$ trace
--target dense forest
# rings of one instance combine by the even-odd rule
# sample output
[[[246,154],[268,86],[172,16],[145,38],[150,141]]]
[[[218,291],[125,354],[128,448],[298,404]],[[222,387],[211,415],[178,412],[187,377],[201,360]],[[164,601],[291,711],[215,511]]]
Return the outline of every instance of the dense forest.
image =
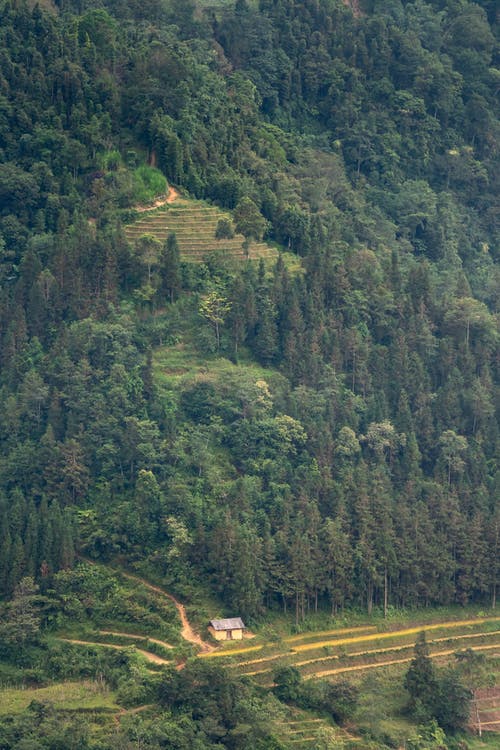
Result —
[[[0,0],[0,592],[6,602],[27,576],[45,593],[70,578],[77,556],[126,565],[163,582],[188,600],[204,589],[219,599],[222,611],[258,621],[268,611],[293,612],[297,624],[312,610],[375,609],[474,603],[495,606],[500,570],[500,387],[499,328],[500,298],[500,31],[496,0],[369,0],[351,5],[337,0],[239,0],[235,2],[82,0]],[[216,253],[196,264],[183,259],[174,233],[160,247],[126,241],[125,226],[136,218],[134,205],[167,189],[165,180],[185,195],[229,209],[248,246],[262,238],[281,250],[276,263],[236,262]],[[165,378],[162,364],[176,347],[207,363]]]

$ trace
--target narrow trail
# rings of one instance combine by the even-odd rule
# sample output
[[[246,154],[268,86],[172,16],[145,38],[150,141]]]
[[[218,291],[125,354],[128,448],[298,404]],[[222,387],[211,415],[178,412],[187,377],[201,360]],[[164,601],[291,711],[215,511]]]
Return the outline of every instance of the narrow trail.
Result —
[[[170,649],[174,648],[172,645],[166,642],[159,639],[153,638],[147,635],[141,634],[134,634],[104,630],[100,630],[99,633],[102,635],[108,635],[139,640],[146,640],[160,645],[165,648]]]
[[[180,196],[177,190],[171,186],[169,186],[169,192],[166,197],[157,199],[153,204],[149,205],[138,205],[133,207],[135,211],[139,212],[139,213],[151,211],[155,209],[164,205],[173,203]]]
[[[131,709],[121,708],[114,716],[114,721],[117,726],[119,726],[121,720],[124,716],[133,715],[137,714],[153,707],[153,704],[146,704]]]
[[[201,653],[208,653],[214,650],[215,647],[205,642],[193,629],[187,617],[185,606],[178,601],[173,595],[141,578],[125,572],[121,571],[122,576],[141,584],[146,588],[170,599],[177,609],[182,624],[181,637],[185,640],[200,647]]]
[[[69,643],[80,645],[87,645],[97,647],[109,648],[117,650],[124,650],[130,647],[121,645],[104,643],[75,639],[60,638],[57,640],[60,640]],[[133,648],[151,663],[160,664],[168,664],[172,663],[171,661],[158,656],[152,653],[136,647]]]

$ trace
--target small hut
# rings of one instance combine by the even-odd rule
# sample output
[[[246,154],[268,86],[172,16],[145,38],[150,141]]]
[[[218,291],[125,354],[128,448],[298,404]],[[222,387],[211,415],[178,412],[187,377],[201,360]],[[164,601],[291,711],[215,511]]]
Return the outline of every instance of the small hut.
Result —
[[[241,618],[227,618],[229,619],[211,620],[208,630],[213,635],[216,640],[239,640],[243,638],[243,632],[245,626]]]

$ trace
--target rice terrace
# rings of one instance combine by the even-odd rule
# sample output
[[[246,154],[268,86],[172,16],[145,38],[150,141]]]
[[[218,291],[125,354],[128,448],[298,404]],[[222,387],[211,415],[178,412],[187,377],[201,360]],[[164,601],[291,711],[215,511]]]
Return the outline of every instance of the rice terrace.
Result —
[[[128,241],[133,243],[145,235],[150,236],[163,243],[171,232],[176,234],[182,260],[189,262],[201,262],[213,253],[219,253],[225,257],[240,260],[248,259],[255,260],[275,260],[279,252],[266,242],[254,241],[245,246],[245,237],[241,234],[233,234],[225,238],[218,239],[216,235],[219,220],[232,221],[230,213],[200,200],[194,200],[181,196],[170,187],[170,196],[173,190],[173,200],[158,200],[150,207],[144,206],[138,210],[139,218],[125,227],[125,234]]]
[[[401,704],[401,696],[394,696],[392,684],[398,681],[412,659],[416,635],[425,630],[431,658],[441,665],[457,660],[455,655],[466,652],[488,656],[489,681],[498,679],[500,659],[500,615],[461,610],[445,621],[439,621],[437,613],[420,614],[421,620],[416,623],[401,616],[396,623],[377,619],[346,626],[345,621],[335,621],[331,628],[289,634],[290,625],[278,620],[281,630],[268,631],[265,626],[255,632],[249,632],[245,640],[211,644],[207,642],[206,623],[201,623],[195,606],[184,607],[168,592],[139,577],[107,568],[106,573],[116,577],[127,590],[130,608],[139,612],[144,605],[158,613],[154,627],[129,622],[93,630],[65,632],[54,636],[62,644],[87,651],[89,656],[98,654],[100,649],[124,650],[135,655],[148,669],[160,673],[163,668],[182,670],[188,660],[209,660],[222,666],[231,674],[254,681],[264,689],[272,689],[275,671],[283,667],[295,667],[306,682],[326,678],[333,681],[348,679],[363,686],[377,706],[389,701],[397,706]],[[322,742],[356,743],[347,726],[341,728],[314,712],[289,707],[275,726],[287,747],[320,747]],[[500,688],[481,685],[474,692],[469,729],[478,736],[500,731]],[[69,686],[66,702],[63,689],[55,685],[47,688],[20,691],[3,689],[0,694],[5,711],[20,710],[39,696],[60,711],[74,706],[77,686]],[[81,705],[83,710],[118,716],[121,710],[112,691],[94,685]],[[402,737],[407,729],[405,720],[394,725]],[[363,719],[356,725],[363,726]]]

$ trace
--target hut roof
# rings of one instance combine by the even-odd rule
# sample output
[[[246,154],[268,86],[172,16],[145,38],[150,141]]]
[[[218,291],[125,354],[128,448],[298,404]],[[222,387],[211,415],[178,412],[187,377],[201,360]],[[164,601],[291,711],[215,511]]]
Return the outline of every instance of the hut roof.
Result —
[[[215,620],[210,621],[210,625],[217,631],[227,630],[244,629],[245,626],[241,618],[231,618]]]

